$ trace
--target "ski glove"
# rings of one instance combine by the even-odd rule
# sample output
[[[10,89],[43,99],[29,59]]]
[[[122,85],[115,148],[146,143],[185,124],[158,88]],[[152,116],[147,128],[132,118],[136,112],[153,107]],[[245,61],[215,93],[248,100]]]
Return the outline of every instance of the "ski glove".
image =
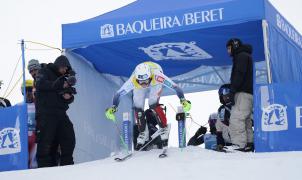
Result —
[[[111,121],[115,122],[116,120],[115,114],[114,114],[117,110],[116,106],[112,106],[112,107],[106,109],[105,116],[106,114],[107,119],[111,120]]]
[[[186,113],[190,111],[191,107],[191,102],[187,100],[183,99],[182,98],[181,103],[183,107],[184,112]]]
[[[202,126],[197,130],[197,132],[195,134],[196,137],[198,137],[204,134],[206,134],[207,130],[207,128]]]

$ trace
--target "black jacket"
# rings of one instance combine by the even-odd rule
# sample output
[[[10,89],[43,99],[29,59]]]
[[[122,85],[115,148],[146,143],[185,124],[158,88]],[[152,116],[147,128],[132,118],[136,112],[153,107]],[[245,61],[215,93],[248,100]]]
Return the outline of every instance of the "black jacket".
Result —
[[[251,54],[252,54],[252,47],[249,45],[241,45],[233,54],[233,64],[231,76],[231,92],[235,93],[240,92],[245,92],[251,94],[253,94],[253,62]]]
[[[36,80],[35,84],[36,86],[36,113],[46,113],[50,114],[57,113],[65,113],[69,107],[68,104],[72,103],[74,99],[74,97],[68,100],[65,100],[60,93],[63,91],[64,81],[65,81],[62,75],[59,74],[57,68],[58,67],[51,63],[49,64],[48,64],[39,71]]]

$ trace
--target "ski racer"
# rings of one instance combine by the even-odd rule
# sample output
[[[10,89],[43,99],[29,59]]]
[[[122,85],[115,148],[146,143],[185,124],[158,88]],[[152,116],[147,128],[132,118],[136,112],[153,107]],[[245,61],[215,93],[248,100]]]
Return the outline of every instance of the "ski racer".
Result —
[[[169,134],[167,126],[167,119],[164,113],[163,109],[159,104],[159,100],[163,89],[163,85],[169,88],[174,90],[179,98],[181,103],[183,107],[184,112],[189,112],[191,105],[190,101],[185,99],[183,91],[169,78],[164,74],[162,69],[160,65],[156,63],[148,61],[137,65],[134,71],[128,80],[124,84],[116,93],[113,98],[113,103],[112,107],[108,108],[105,113],[106,117],[111,120],[115,122],[115,113],[119,104],[120,98],[121,96],[125,95],[131,91],[133,91],[133,99],[136,123],[138,125],[139,135],[137,138],[137,146],[134,148],[137,150],[141,148],[149,139],[149,130],[146,121],[146,117],[144,111],[145,98],[149,98],[149,106],[156,118],[158,122],[159,126],[162,131],[161,135],[161,139],[163,142],[163,146],[167,148],[168,142],[168,138]]]

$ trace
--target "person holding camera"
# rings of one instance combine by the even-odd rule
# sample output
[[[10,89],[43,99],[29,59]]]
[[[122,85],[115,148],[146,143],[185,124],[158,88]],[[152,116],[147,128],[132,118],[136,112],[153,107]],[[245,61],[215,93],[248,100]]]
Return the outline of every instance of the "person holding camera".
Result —
[[[37,77],[39,70],[47,66],[46,65],[45,63],[40,63],[39,60],[35,59],[31,59],[28,63],[27,70],[28,68],[28,71],[31,75],[34,80],[33,83],[32,89],[32,93],[34,104],[36,103],[35,100],[36,89],[35,86],[36,77]],[[52,166],[57,166],[59,162],[60,154],[60,148],[57,141],[58,141],[57,138],[55,142],[52,146],[52,162],[53,162]],[[38,113],[35,113],[35,118],[36,126],[39,124],[40,118]],[[34,128],[37,130],[37,127]],[[35,105],[34,105],[35,107],[37,106]],[[36,132],[35,133],[36,135]]]
[[[73,153],[75,146],[75,135],[72,122],[70,120],[66,112],[69,108],[69,104],[73,102],[76,92],[74,87],[76,80],[70,64],[66,56],[61,55],[56,59],[54,63],[49,63],[39,70],[36,79],[36,112],[39,116],[39,122],[37,125],[37,155],[38,167],[49,167],[53,166],[52,150],[54,145],[56,147],[56,142],[59,144],[61,153],[59,165],[69,165],[74,164],[73,157]]]

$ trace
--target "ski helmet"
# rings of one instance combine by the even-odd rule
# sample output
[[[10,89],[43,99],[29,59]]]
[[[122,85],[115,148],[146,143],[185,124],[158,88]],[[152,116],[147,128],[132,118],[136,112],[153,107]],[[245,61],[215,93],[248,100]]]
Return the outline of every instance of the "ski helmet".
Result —
[[[22,83],[21,87],[21,91],[23,95],[23,89],[25,84],[26,91],[32,91],[33,85],[33,80],[28,79],[28,80],[25,81],[25,83]]]
[[[141,85],[148,85],[150,83],[152,74],[151,69],[152,68],[148,67],[150,66],[144,63],[142,63],[138,65],[135,69],[135,77],[137,82]]]
[[[222,104],[226,104],[228,102],[225,102],[225,99],[224,101],[223,96],[226,96],[231,93],[230,86],[230,84],[225,84],[223,85],[219,88],[218,93],[220,101]]]
[[[23,88],[24,86],[24,83],[26,88],[32,88],[33,86],[33,80],[29,79],[25,81],[25,83],[24,82],[21,87]]]

